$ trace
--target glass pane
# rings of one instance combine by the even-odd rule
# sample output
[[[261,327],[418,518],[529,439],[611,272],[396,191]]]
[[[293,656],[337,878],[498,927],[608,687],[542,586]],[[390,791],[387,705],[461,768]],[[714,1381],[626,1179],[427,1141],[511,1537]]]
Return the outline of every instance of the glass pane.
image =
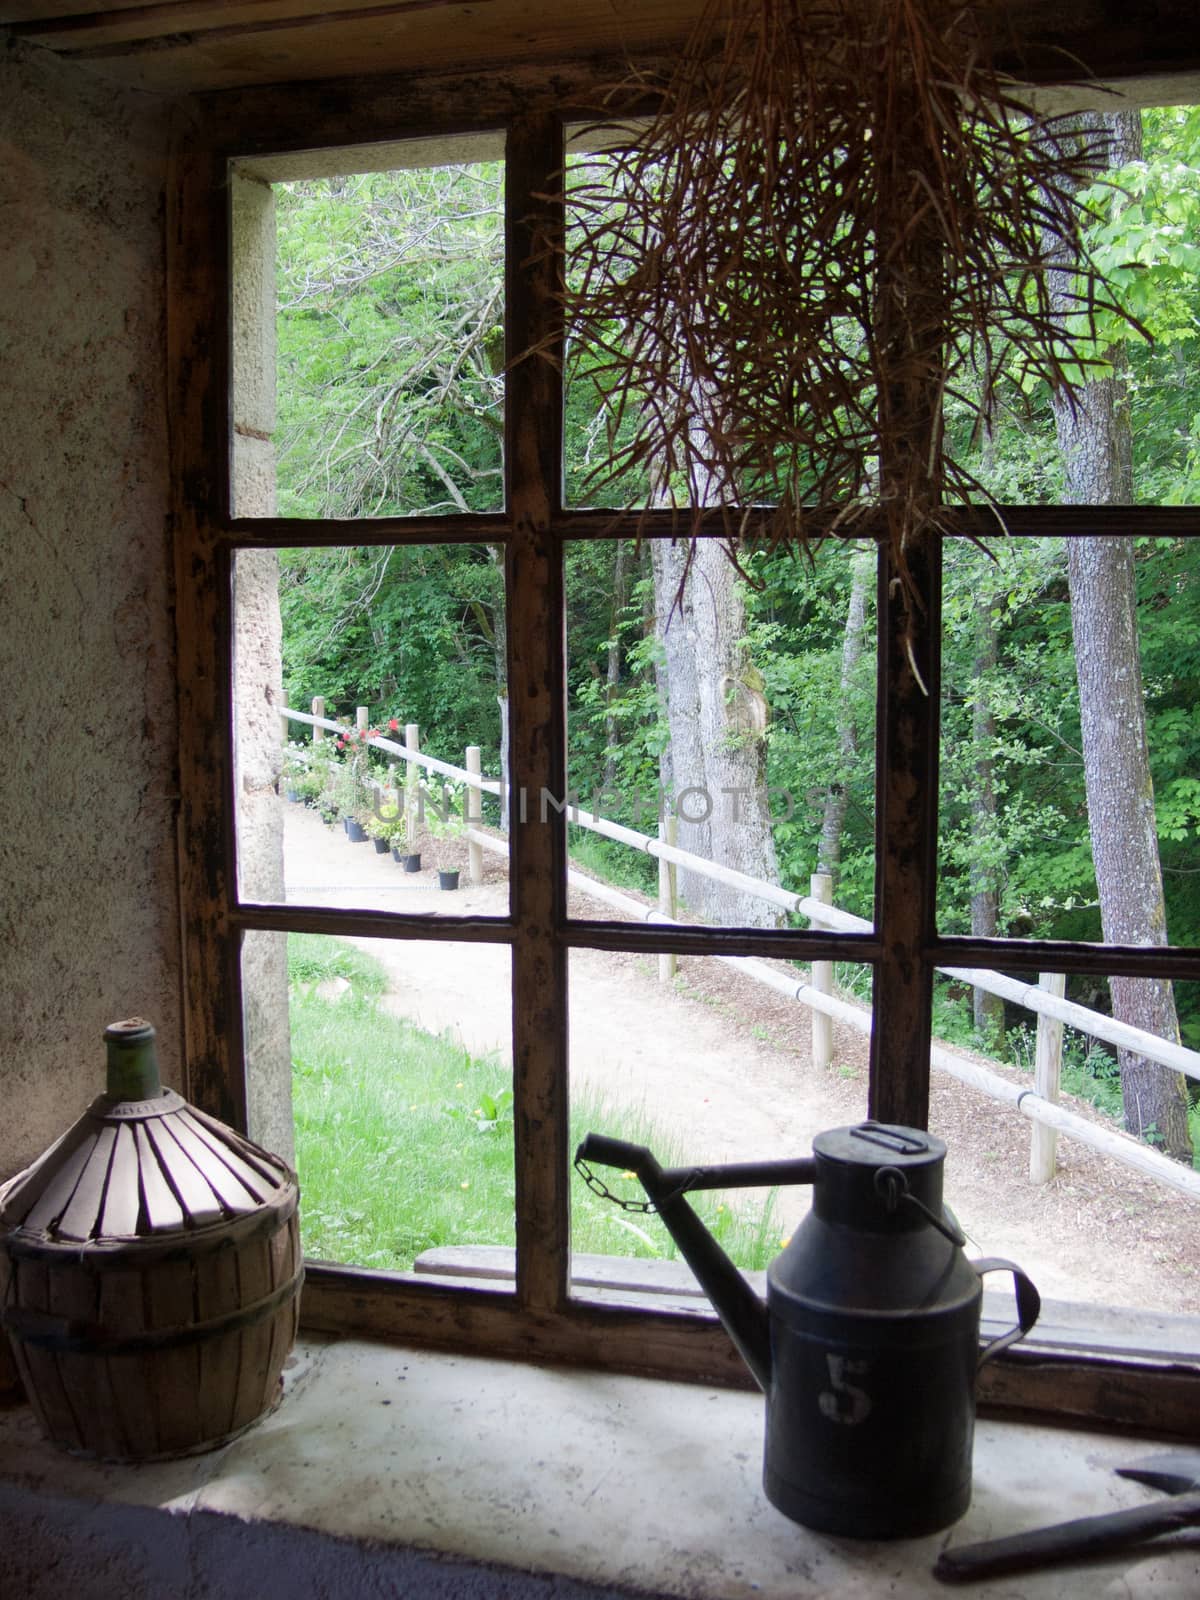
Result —
[[[507,758],[503,557],[497,547],[442,545],[239,552],[236,563],[234,713],[238,782],[237,833],[240,892],[247,900],[341,906],[427,914],[508,914],[507,798],[499,780]]]
[[[950,449],[999,502],[1013,504],[1195,504],[1200,497],[1200,452],[1197,448],[1194,331],[1198,260],[1183,207],[1194,204],[1198,121],[1196,107],[1144,108],[1135,127],[1114,128],[1113,157],[1126,163],[1101,172],[1087,194],[1083,233],[1093,260],[1110,281],[1118,301],[1135,314],[1154,341],[1110,313],[1099,313],[1097,345],[1080,347],[1081,355],[1104,364],[1091,367],[1075,404],[1021,370],[1013,350],[996,352],[996,368],[980,370],[975,383],[982,385],[984,371],[997,382],[998,408],[991,428],[982,429],[970,405],[954,394],[946,405]],[[1062,288],[1051,283],[1058,318],[1067,320]],[[971,381],[969,370],[959,380],[968,400]],[[1081,332],[1085,317],[1072,317]]]
[[[431,515],[498,510],[503,504],[503,164],[455,160],[451,144],[442,155],[427,143],[421,147],[430,165],[298,179],[266,187],[235,177],[235,503],[238,514],[336,518]]]
[[[291,1083],[276,1078],[273,1091],[280,1104],[290,1092],[293,1109],[295,1157],[301,1192],[301,1237],[308,1257],[380,1269],[408,1270],[425,1253],[450,1247],[495,1246],[509,1263],[515,1239],[512,1124],[510,955],[506,946],[263,934],[251,938],[270,941],[287,985],[273,1015],[290,1041]],[[260,957],[245,953],[243,965],[248,1013],[269,1011]],[[251,1094],[266,1101],[269,1068],[262,1050],[250,1062]]]
[[[664,501],[666,485],[655,485],[645,468],[625,460],[636,430],[637,406],[622,410],[603,371],[605,356],[589,342],[574,338],[569,345],[564,377],[564,501],[568,507],[603,506],[621,507],[646,506],[657,500]],[[602,194],[613,180],[603,155],[578,153],[567,156],[567,275],[572,287],[580,288],[577,251],[582,238],[581,228],[594,226],[592,207],[585,198],[586,214],[580,210],[580,197],[591,188]]]
[[[663,1166],[791,1159],[810,1155],[813,1137],[823,1129],[856,1123],[866,1116],[869,1006],[857,1004],[858,1030],[839,1018],[828,1031],[814,1030],[812,1009],[793,994],[799,985],[824,986],[825,975],[791,963],[754,960],[732,964],[713,956],[673,958],[574,950],[569,963],[572,1149],[590,1131],[648,1147]],[[628,1211],[591,1191],[577,1174],[571,1183],[573,1282],[582,1291],[620,1281],[667,1293],[694,1288],[659,1217]],[[810,1206],[807,1187],[788,1186],[769,1190],[713,1191],[695,1195],[695,1206],[739,1266],[763,1270]],[[615,1194],[632,1202],[646,1199],[639,1184],[621,1170],[595,1166],[594,1172]],[[638,1266],[617,1270],[604,1257],[637,1257]]]
[[[989,556],[963,541],[946,542],[938,918],[942,932],[1130,943],[1200,944],[1200,879],[1195,868],[1200,829],[1200,647],[1200,541],[1134,538],[995,541]]]
[[[598,540],[567,545],[568,749],[572,863],[606,890],[605,910],[589,914],[642,919],[648,898],[680,922],[769,928],[810,926],[812,874],[828,874],[837,927],[862,927],[872,914],[874,862],[875,554],[869,545],[836,544],[809,558],[745,553],[741,575],[719,543],[701,540],[694,549],[661,541]],[[615,835],[612,825],[673,844],[694,859],[675,863],[674,883],[660,883],[658,863],[636,839]]]
[[[987,1050],[966,1052],[954,1022],[970,992],[960,976],[946,982],[946,1005],[938,1012],[930,1127],[948,1142],[946,1197],[970,1241],[971,1253],[1012,1258],[1034,1278],[1044,1297],[1179,1314],[1196,1311],[1200,1250],[1195,1223],[1200,1181],[1194,1162],[1200,1149],[1200,984],[1076,976],[1024,974],[997,980]],[[1065,1123],[1056,1133],[1035,1121],[1040,1100],[1054,1102]],[[1157,1151],[1153,1175],[1119,1159]],[[1113,1013],[1143,1032],[1114,1034]],[[1140,1125],[1141,1142],[1126,1135]],[[1029,1089],[1019,1109],[1012,1100]]]

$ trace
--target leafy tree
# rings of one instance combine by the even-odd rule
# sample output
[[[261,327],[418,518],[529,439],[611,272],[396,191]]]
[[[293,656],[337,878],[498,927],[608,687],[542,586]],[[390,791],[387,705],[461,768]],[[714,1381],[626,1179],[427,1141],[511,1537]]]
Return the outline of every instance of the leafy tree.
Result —
[[[279,476],[283,514],[353,517],[493,509],[500,505],[503,384],[502,167],[493,164],[379,173],[282,185],[279,200]]]

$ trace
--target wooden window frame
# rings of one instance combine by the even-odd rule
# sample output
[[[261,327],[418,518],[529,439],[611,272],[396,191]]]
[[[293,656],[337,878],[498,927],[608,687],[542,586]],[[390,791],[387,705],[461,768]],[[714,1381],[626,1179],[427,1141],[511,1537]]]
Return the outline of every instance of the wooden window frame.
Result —
[[[510,915],[500,919],[274,907],[241,902],[236,888],[231,700],[231,569],[237,549],[484,539],[505,546],[512,783],[531,792],[566,792],[562,544],[568,539],[671,533],[667,512],[623,518],[562,507],[561,375],[553,360],[515,358],[536,346],[553,352],[559,335],[552,264],[532,249],[533,233],[561,230],[561,209],[543,198],[555,191],[565,125],[583,118],[590,86],[611,79],[612,66],[571,63],[464,77],[436,76],[345,85],[295,85],[194,97],[173,159],[168,211],[168,349],[176,577],[182,804],[180,863],[188,1092],[203,1108],[245,1126],[240,950],[244,933],[259,930],[507,943],[512,953],[517,1247],[514,1289],[458,1287],[361,1269],[310,1265],[302,1307],[306,1328],[526,1358],[596,1364],[667,1376],[746,1385],[746,1372],[712,1316],[593,1304],[570,1296],[567,1098],[567,962],[571,949],[785,956],[870,962],[875,972],[868,1114],[920,1126],[928,1117],[933,970],[939,965],[1200,978],[1200,948],[1166,950],[939,936],[935,919],[941,547],[935,538],[911,552],[910,571],[925,623],[914,642],[922,686],[915,679],[880,562],[875,926],[870,934],[667,928],[566,919],[566,818],[553,811],[546,826],[512,830]],[[348,521],[234,518],[230,509],[230,162],[277,154],[500,129],[506,136],[506,332],[510,362],[506,400],[506,510],[500,515]],[[980,1377],[982,1405],[1167,1433],[1192,1431],[1200,1399],[1200,1363],[1039,1349],[1034,1341],[989,1364]],[[1011,536],[1082,536],[1129,531],[1129,509],[1008,507],[1004,513]],[[1200,538],[1200,509],[1137,508],[1137,532]],[[963,534],[995,528],[990,515],[958,513]]]

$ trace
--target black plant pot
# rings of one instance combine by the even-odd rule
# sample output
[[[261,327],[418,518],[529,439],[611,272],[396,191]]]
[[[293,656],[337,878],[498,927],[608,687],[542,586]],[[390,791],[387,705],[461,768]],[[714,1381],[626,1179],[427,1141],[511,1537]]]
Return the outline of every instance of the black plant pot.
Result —
[[[419,852],[406,854],[403,859],[404,871],[411,873],[415,873],[421,871],[421,856]]]
[[[459,870],[445,870],[439,869],[438,874],[440,890],[457,890],[459,885]]]
[[[346,821],[346,831],[349,841],[354,843],[365,842],[367,838],[365,830],[359,822],[349,817]]]
[[[388,853],[390,847],[386,839],[375,837],[373,840],[375,851],[379,854],[384,854]]]
[[[406,854],[398,846],[392,846],[390,851],[393,861],[397,864],[402,865],[406,862],[407,858]]]

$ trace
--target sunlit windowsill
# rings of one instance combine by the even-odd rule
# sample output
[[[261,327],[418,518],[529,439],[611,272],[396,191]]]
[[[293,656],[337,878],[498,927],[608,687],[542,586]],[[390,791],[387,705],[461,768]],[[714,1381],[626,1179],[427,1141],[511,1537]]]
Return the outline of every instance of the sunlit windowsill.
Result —
[[[29,1597],[121,1593],[129,1600],[253,1594],[265,1600],[325,1592],[585,1596],[629,1590],[710,1600],[920,1595],[942,1592],[929,1573],[940,1547],[1143,1501],[1153,1493],[1115,1476],[1112,1468],[1155,1448],[1144,1441],[984,1420],[977,1427],[973,1507],[953,1530],[920,1540],[879,1544],[824,1537],[792,1524],[765,1501],[760,1486],[763,1405],[758,1395],[567,1368],[549,1368],[344,1341],[307,1341],[293,1357],[281,1406],[254,1429],[221,1450],[177,1462],[120,1467],[75,1460],[43,1442],[28,1407],[0,1414],[0,1579],[5,1592]],[[1185,1533],[1165,1545],[1056,1571],[974,1585],[971,1593],[991,1599],[1142,1594],[1191,1597],[1200,1589],[1200,1541]]]

